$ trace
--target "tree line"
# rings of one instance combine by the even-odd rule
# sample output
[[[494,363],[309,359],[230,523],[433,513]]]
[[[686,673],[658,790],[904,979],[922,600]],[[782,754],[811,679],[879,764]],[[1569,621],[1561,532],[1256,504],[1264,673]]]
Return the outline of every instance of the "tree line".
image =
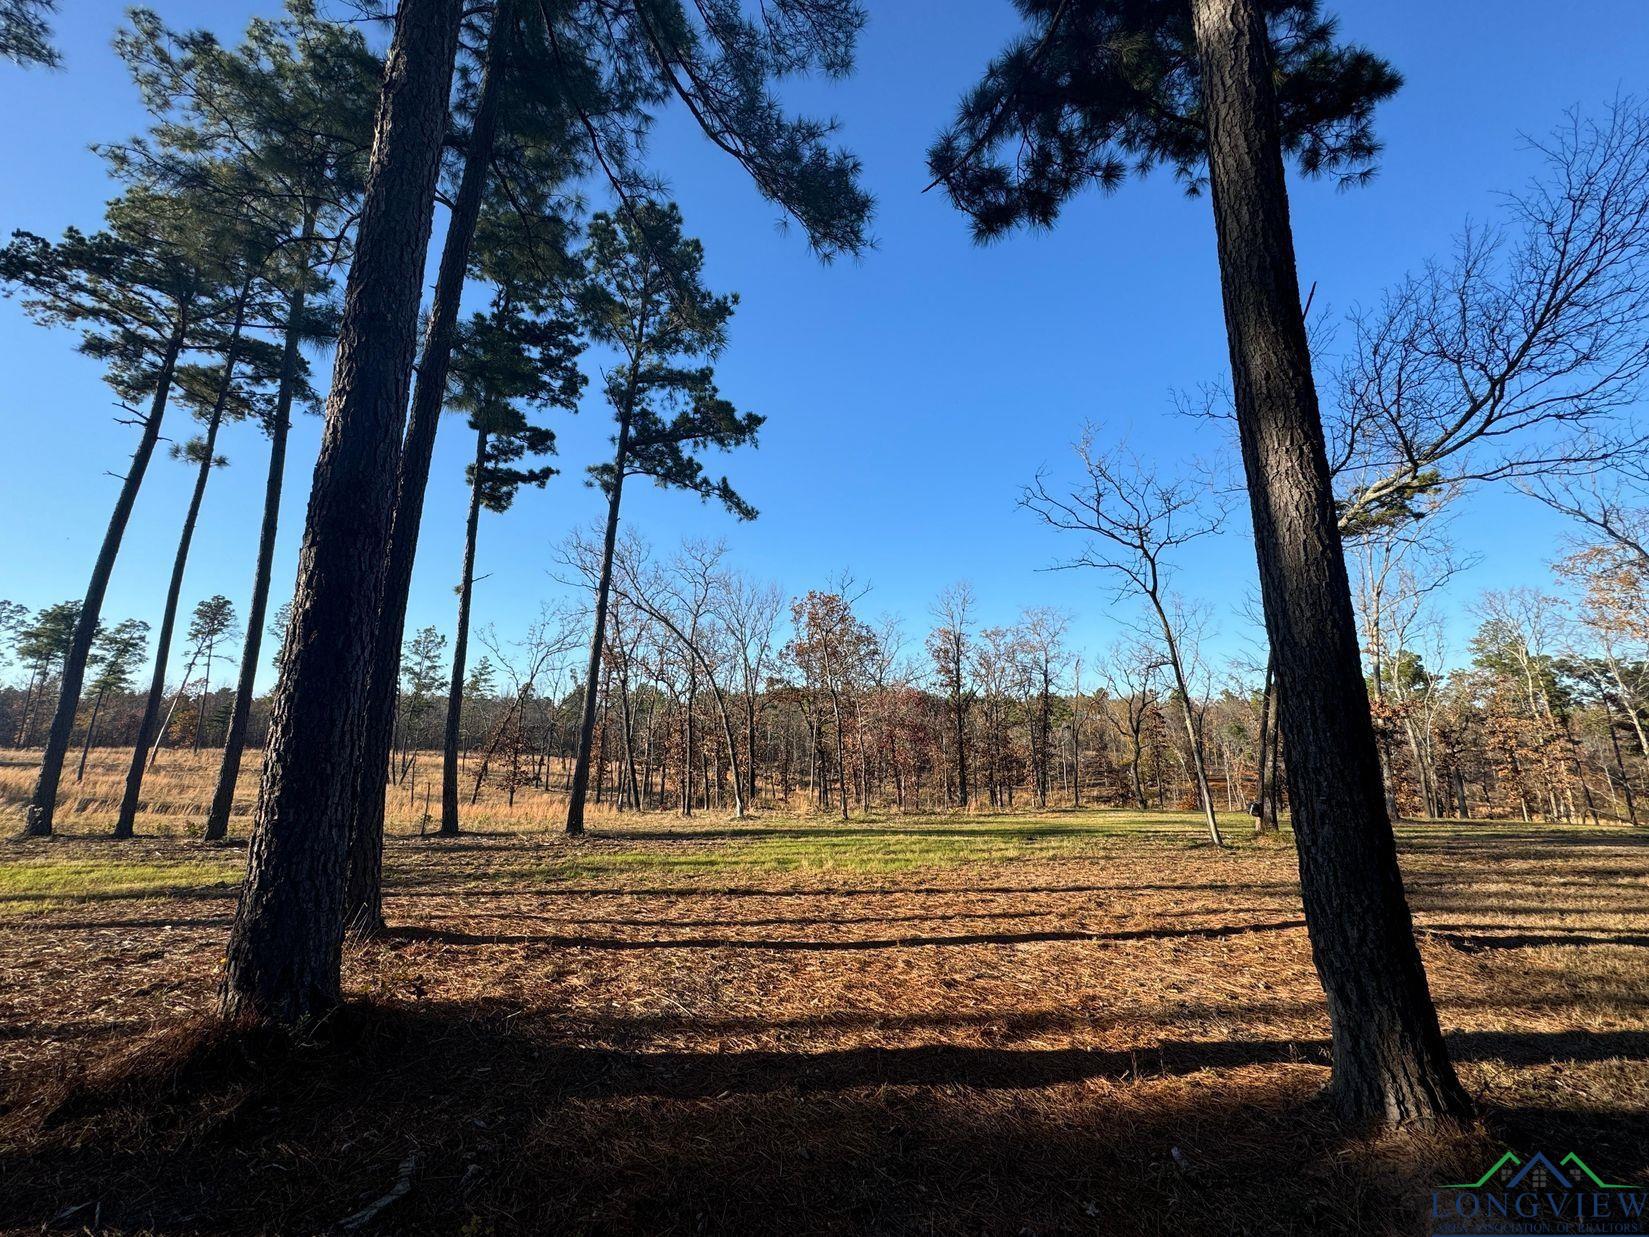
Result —
[[[619,812],[809,810],[847,818],[889,812],[1101,806],[1197,811],[1221,827],[1271,832],[1287,809],[1285,758],[1260,654],[1212,659],[1186,607],[1173,598],[1168,634],[1139,625],[1096,654],[1074,646],[1069,613],[1035,606],[1007,625],[978,623],[970,587],[958,583],[934,599],[925,633],[868,610],[866,589],[841,580],[793,599],[731,567],[725,543],[689,542],[661,557],[633,533],[620,540],[595,695],[588,798]],[[1355,598],[1387,802],[1394,819],[1507,819],[1638,823],[1649,782],[1649,619],[1641,573],[1593,541],[1556,563],[1552,592],[1524,588],[1483,593],[1466,664],[1452,665],[1441,616],[1429,600],[1462,566],[1433,527],[1368,539],[1354,559]],[[562,603],[512,641],[488,625],[469,635],[483,651],[471,661],[433,624],[411,634],[403,647],[387,785],[438,803],[425,827],[454,834],[484,790],[571,793],[586,696],[577,646],[589,608]],[[213,650],[236,638],[231,602],[219,596],[197,606],[185,643],[188,654],[148,763],[162,747],[222,747],[235,693],[211,678]],[[0,609],[18,682],[0,690],[0,736],[14,748],[39,740],[38,700],[50,694],[78,606],[68,601],[31,615],[11,602]],[[147,623],[125,619],[95,639],[93,679],[78,721],[79,781],[92,745],[132,747],[146,703],[132,681],[147,646]],[[562,557],[596,572],[599,546],[575,537]],[[255,699],[249,740],[260,746],[268,724],[269,697]]]
[[[73,332],[104,371],[138,439],[69,634],[34,692],[54,687],[38,779],[24,832],[49,835],[83,698],[111,657],[102,599],[174,400],[200,428],[173,452],[193,479],[173,558],[117,830],[128,835],[166,712],[167,668],[194,534],[226,421],[256,417],[270,438],[263,519],[208,837],[223,836],[253,706],[290,415],[324,400],[324,421],[263,745],[264,769],[220,996],[224,1016],[304,1026],[338,1004],[345,933],[379,928],[385,775],[447,670],[442,828],[469,682],[470,589],[480,514],[549,479],[552,430],[537,419],[578,399],[592,346],[604,358],[613,454],[586,474],[608,505],[600,542],[568,549],[593,597],[579,632],[549,614],[512,661],[507,726],[480,760],[522,765],[533,702],[559,699],[542,675],[581,643],[587,651],[566,741],[568,833],[578,835],[591,787],[644,806],[673,754],[682,810],[726,794],[740,813],[777,771],[844,812],[888,793],[990,802],[1083,787],[1084,724],[1119,722],[1129,751],[1173,753],[1218,844],[1219,708],[1194,654],[1196,619],[1167,588],[1174,551],[1222,519],[1191,490],[1085,438],[1074,482],[1044,476],[1025,488],[1024,505],[1081,541],[1068,565],[1100,571],[1145,605],[1145,647],[1115,657],[1116,695],[1058,689],[1059,617],[1034,611],[1014,628],[976,630],[964,589],[939,600],[926,689],[903,682],[895,640],[860,616],[846,581],[793,600],[771,673],[747,653],[767,605],[730,605],[716,555],[699,548],[661,565],[621,533],[623,485],[636,475],[756,515],[701,454],[751,443],[763,420],[721,396],[713,372],[736,301],[703,286],[702,253],[645,163],[643,140],[660,109],[677,104],[822,257],[863,252],[872,203],[830,124],[785,112],[776,85],[797,74],[845,75],[867,13],[853,0],[774,0],[755,8],[658,0],[402,1],[381,57],[363,32],[296,0],[233,47],[136,10],[117,42],[153,120],[144,134],[99,148],[120,188],[99,231],[16,236],[0,255],[0,278],[40,323]],[[1471,1105],[1449,1065],[1410,922],[1390,823],[1410,781],[1435,810],[1458,771],[1411,632],[1406,545],[1447,499],[1480,483],[1515,482],[1590,528],[1586,603],[1641,585],[1642,515],[1631,472],[1598,476],[1632,447],[1614,432],[1645,368],[1646,122],[1630,101],[1559,130],[1545,150],[1551,169],[1495,234],[1467,233],[1452,263],[1433,264],[1354,322],[1354,361],[1331,379],[1314,360],[1290,228],[1285,164],[1353,186],[1375,170],[1375,111],[1402,83],[1384,59],[1342,39],[1315,0],[1019,0],[1026,31],[992,62],[928,154],[932,181],[986,238],[1054,224],[1068,199],[1164,167],[1211,203],[1232,373],[1200,410],[1233,426],[1253,531],[1267,644],[1252,753],[1262,821],[1285,785],[1311,941],[1335,1041],[1331,1099],[1348,1117],[1394,1122],[1465,1114]],[[1537,595],[1495,600],[1473,655],[1483,674],[1479,750],[1502,753],[1488,797],[1515,789],[1528,813],[1595,811],[1603,783],[1582,761],[1587,707],[1641,728],[1627,683],[1590,644],[1597,698],[1577,687]],[[460,611],[448,667],[430,641],[403,658],[407,599],[435,437],[445,408],[465,413],[475,442]],[[49,64],[49,3],[7,7],[4,55]],[[450,207],[429,305],[420,296],[438,197]],[[329,342],[331,383],[312,384],[304,343]],[[807,740],[761,748],[761,731],[785,717]],[[643,753],[662,704],[661,761]],[[460,301],[478,285],[488,308],[464,318]],[[1138,757],[1127,786],[1158,785]],[[587,213],[592,184],[611,204]]]

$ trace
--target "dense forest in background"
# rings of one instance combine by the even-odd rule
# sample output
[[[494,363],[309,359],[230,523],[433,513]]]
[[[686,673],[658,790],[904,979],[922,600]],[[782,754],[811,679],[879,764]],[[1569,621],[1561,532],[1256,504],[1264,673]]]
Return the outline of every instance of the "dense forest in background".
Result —
[[[1286,804],[1286,761],[1259,657],[1214,664],[1201,655],[1194,615],[1174,632],[1190,670],[1188,700],[1175,689],[1163,640],[1142,631],[1095,655],[1071,648],[1067,614],[1034,608],[1011,626],[980,627],[965,584],[937,598],[929,630],[911,635],[899,618],[869,614],[867,592],[851,583],[790,599],[728,567],[725,547],[693,543],[660,558],[632,536],[621,548],[618,588],[604,648],[591,798],[622,811],[732,811],[742,803],[840,813],[1098,805],[1199,809],[1197,760],[1205,760],[1216,811],[1271,824]],[[1453,667],[1431,599],[1457,565],[1433,537],[1370,536],[1354,567],[1375,718],[1392,803],[1403,818],[1639,821],[1649,766],[1649,616],[1643,575],[1627,558],[1593,542],[1556,564],[1555,593],[1521,590],[1483,594],[1468,664]],[[576,753],[587,607],[552,608],[520,639],[481,628],[478,656],[451,698],[449,637],[432,626],[413,633],[403,651],[389,783],[417,801],[439,774],[447,710],[457,707],[461,802],[488,786],[566,791]],[[231,606],[215,597],[196,613],[154,752],[223,746],[235,692],[211,674],[239,644]],[[75,603],[30,613],[10,605],[11,680],[0,692],[0,734],[11,748],[38,745]],[[130,682],[144,643],[132,619],[99,636],[96,674],[76,728],[76,745],[131,747],[145,706]],[[260,747],[267,732],[269,697],[254,699],[247,741]]]

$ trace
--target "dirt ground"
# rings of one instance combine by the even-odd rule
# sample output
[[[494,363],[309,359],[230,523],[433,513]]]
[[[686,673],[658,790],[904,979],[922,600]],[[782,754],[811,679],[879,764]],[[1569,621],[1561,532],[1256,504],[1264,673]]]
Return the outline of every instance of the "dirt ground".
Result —
[[[1504,1148],[1576,1151],[1619,1182],[1649,1179],[1649,835],[1618,829],[1492,825],[1405,827],[1400,840],[1424,953],[1455,1061],[1486,1114],[1475,1129],[1376,1137],[1336,1127],[1314,1099],[1326,1078],[1326,1011],[1312,970],[1289,841],[1209,848],[1191,818],[1088,813],[843,824],[775,817],[739,825],[658,817],[605,823],[579,844],[539,832],[388,841],[390,934],[348,954],[349,1006],[301,1044],[215,1028],[208,1017],[244,850],[164,837],[119,845],[88,836],[0,846],[0,1226],[6,1232],[921,1233],[1384,1234],[1425,1232],[1430,1186],[1477,1176]]]

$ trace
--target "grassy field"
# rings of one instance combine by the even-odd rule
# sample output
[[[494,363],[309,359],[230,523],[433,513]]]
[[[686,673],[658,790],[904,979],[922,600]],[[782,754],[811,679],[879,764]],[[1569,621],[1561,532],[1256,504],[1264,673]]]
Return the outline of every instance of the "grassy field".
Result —
[[[604,817],[576,844],[546,829],[554,800],[525,798],[517,818],[490,804],[485,825],[459,840],[421,839],[407,814],[394,821],[386,852],[390,933],[346,954],[347,1008],[298,1045],[215,1028],[208,1017],[244,847],[205,847],[187,836],[201,797],[178,755],[176,795],[145,816],[137,842],[109,843],[99,796],[64,817],[70,836],[0,849],[0,1230],[320,1232],[370,1211],[351,1231],[416,1232],[1406,1234],[1424,1232],[1431,1185],[1474,1178],[1505,1149],[1577,1151],[1616,1182],[1649,1180],[1649,836],[1613,829],[1492,824],[1403,826],[1400,841],[1420,938],[1453,1054],[1485,1114],[1476,1128],[1376,1137],[1335,1127],[1313,1098],[1326,1079],[1326,1016],[1309,958],[1289,840],[1209,848],[1194,817],[1097,811],[900,819]]]

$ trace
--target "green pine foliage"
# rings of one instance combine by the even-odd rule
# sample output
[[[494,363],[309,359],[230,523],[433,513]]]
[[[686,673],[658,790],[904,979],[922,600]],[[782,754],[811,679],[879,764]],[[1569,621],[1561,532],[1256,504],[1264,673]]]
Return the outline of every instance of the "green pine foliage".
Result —
[[[589,272],[578,297],[589,338],[618,350],[627,363],[610,371],[603,391],[621,424],[629,426],[628,447],[622,467],[626,476],[650,477],[659,487],[684,489],[718,501],[742,520],[754,518],[757,511],[734,490],[727,479],[708,476],[696,453],[709,448],[728,450],[753,442],[765,418],[755,413],[741,413],[718,391],[711,362],[723,348],[737,296],[712,294],[702,282],[703,252],[700,242],[683,236],[680,211],[673,205],[649,202],[631,211],[596,215],[591,221],[585,259]],[[611,493],[615,465],[610,463],[591,467],[591,476],[603,492]]]
[[[956,120],[929,149],[929,171],[973,222],[976,237],[989,240],[1021,226],[1052,227],[1065,203],[1089,185],[1109,193],[1129,178],[1166,165],[1193,195],[1205,189],[1206,143],[1200,72],[1188,5],[1182,0],[1015,0],[1029,30],[989,63],[980,82],[961,99]],[[1386,62],[1360,46],[1340,43],[1334,19],[1323,16],[1318,0],[1259,0],[1270,30],[1284,150],[1307,175],[1334,174],[1347,185],[1369,177],[1380,148],[1372,124],[1374,108],[1398,89],[1402,79]]]

